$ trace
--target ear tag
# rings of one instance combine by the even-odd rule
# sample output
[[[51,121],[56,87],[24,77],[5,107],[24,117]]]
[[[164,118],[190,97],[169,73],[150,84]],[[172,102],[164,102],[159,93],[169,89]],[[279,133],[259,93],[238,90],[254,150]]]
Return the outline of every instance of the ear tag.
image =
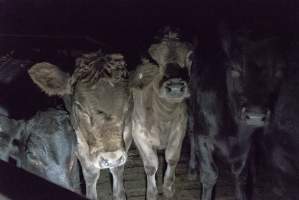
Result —
[[[138,74],[138,79],[142,79],[143,78],[143,74],[141,73]]]

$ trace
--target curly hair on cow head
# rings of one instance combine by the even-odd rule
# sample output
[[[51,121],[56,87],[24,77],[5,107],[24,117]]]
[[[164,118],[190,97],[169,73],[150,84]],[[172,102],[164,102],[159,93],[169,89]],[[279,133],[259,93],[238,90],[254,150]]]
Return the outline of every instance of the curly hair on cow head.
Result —
[[[162,41],[177,40],[181,40],[182,34],[181,30],[178,28],[176,27],[166,26],[164,27],[159,30],[158,31],[157,35],[154,37],[155,41],[159,42]]]
[[[76,68],[73,74],[72,79],[72,83],[75,83],[79,81],[86,82],[90,84],[94,84],[96,82],[101,78],[107,79],[109,82],[113,83],[128,79],[128,72],[126,68],[126,63],[123,55],[118,53],[104,54],[102,50],[98,50],[100,51],[89,53],[90,54],[85,54],[76,59]]]

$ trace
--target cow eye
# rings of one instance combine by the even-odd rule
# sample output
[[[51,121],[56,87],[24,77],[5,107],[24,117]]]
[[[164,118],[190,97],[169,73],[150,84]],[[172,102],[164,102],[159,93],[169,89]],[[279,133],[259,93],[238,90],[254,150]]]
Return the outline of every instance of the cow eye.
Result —
[[[233,69],[231,71],[231,76],[234,78],[239,78],[240,76],[240,71]]]
[[[99,115],[105,115],[105,113],[103,111],[99,110],[98,110],[95,112]]]

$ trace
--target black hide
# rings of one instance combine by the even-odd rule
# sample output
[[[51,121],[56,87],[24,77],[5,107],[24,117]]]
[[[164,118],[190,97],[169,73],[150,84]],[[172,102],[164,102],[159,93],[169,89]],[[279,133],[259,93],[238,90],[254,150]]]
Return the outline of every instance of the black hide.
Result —
[[[77,159],[75,155],[76,137],[70,124],[69,117],[66,111],[55,109],[49,109],[46,111],[37,113],[31,119],[27,121],[10,119],[3,116],[0,121],[1,135],[1,143],[8,142],[0,146],[6,151],[1,152],[7,161],[9,156],[16,160],[18,166],[49,181],[74,191],[80,192],[79,167]]]
[[[282,86],[275,108],[271,124],[265,133],[264,144],[264,150],[265,157],[268,162],[268,167],[267,171],[271,173],[272,181],[277,189],[273,189],[280,198],[287,200],[297,200],[299,197],[298,187],[299,183],[299,159],[298,155],[299,149],[299,103],[299,73],[298,71],[289,76],[288,80]]]
[[[246,200],[251,198],[252,188],[248,187],[249,183],[247,180],[249,156],[253,146],[254,134],[258,130],[268,125],[266,120],[262,123],[248,123],[247,118],[241,118],[238,110],[239,106],[235,106],[236,103],[233,97],[238,91],[230,88],[227,83],[228,77],[230,80],[232,59],[218,50],[211,49],[205,52],[201,50],[201,52],[194,55],[191,76],[191,87],[190,116],[189,125],[191,129],[190,133],[191,151],[190,169],[189,174],[192,178],[196,170],[196,164],[198,161],[200,172],[200,180],[202,184],[202,191],[201,200],[212,200],[213,189],[217,181],[218,175],[220,168],[215,161],[215,156],[218,155],[223,158],[229,165],[235,181],[235,197],[239,200]],[[272,84],[271,79],[264,85],[259,85],[264,90],[263,95],[269,95],[274,90],[268,91],[270,87],[265,87]],[[271,71],[258,71],[261,73],[272,73],[271,69],[275,66],[270,64],[266,69]],[[250,79],[254,82],[253,77],[246,74],[241,75],[246,76],[245,79]],[[249,87],[257,87],[256,82]],[[261,93],[252,93],[244,95],[253,95]],[[267,110],[271,108],[267,103]],[[272,96],[266,96],[267,99]]]

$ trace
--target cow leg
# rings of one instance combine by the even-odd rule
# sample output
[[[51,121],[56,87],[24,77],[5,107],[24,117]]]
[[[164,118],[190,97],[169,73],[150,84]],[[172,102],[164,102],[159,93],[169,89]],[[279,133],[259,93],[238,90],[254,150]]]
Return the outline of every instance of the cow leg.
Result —
[[[113,199],[116,200],[126,200],[126,197],[124,188],[123,181],[124,165],[121,166],[113,168],[110,168],[110,171],[113,177]]]
[[[169,137],[169,143],[165,151],[165,157],[167,164],[167,166],[166,171],[164,176],[163,191],[163,195],[167,198],[171,198],[174,196],[175,190],[175,170],[178,162],[180,158],[180,156],[182,145],[183,139],[185,135],[185,129],[183,128],[184,131],[180,130],[181,131],[174,132],[174,134]]]
[[[212,198],[213,189],[216,183],[218,176],[218,169],[214,161],[213,156],[213,151],[214,147],[212,143],[210,141],[208,137],[204,136],[198,136],[196,142],[198,146],[199,154],[200,177],[200,181],[202,185],[202,189],[201,200],[211,200]]]
[[[168,148],[166,149],[165,156],[167,164],[166,173],[165,171],[163,186],[163,195],[167,198],[171,198],[174,196],[175,190],[175,171],[178,161],[179,161],[180,153],[181,148],[179,146],[178,149],[170,148],[172,149]]]
[[[190,156],[188,172],[188,179],[191,180],[196,180],[198,174],[197,172],[196,165],[197,167],[196,152],[195,141],[193,129],[192,131],[189,125],[189,133],[190,149]]]
[[[247,186],[248,170],[246,167],[248,166],[246,165],[248,154],[248,150],[242,157],[237,160],[233,161],[231,165],[231,170],[234,176],[235,182],[235,191],[236,199],[239,200],[247,200],[247,190],[246,192]]]
[[[86,186],[86,196],[88,199],[97,200],[97,187],[96,189],[97,181],[98,179],[100,174],[100,170],[93,168],[87,168],[84,166],[82,166],[82,169],[85,182]]]
[[[194,118],[193,111],[197,109],[191,106],[195,104],[191,102],[191,103],[189,106],[189,110],[188,127],[188,133],[190,145],[190,157],[188,169],[188,179],[191,180],[196,180],[197,176],[198,176],[197,169],[196,151],[194,129]]]
[[[146,139],[142,138],[134,137],[134,141],[138,149],[143,161],[145,171],[147,178],[147,200],[157,200],[158,194],[158,193],[155,176],[156,173],[158,168],[158,158],[157,153],[150,145],[146,143]]]

